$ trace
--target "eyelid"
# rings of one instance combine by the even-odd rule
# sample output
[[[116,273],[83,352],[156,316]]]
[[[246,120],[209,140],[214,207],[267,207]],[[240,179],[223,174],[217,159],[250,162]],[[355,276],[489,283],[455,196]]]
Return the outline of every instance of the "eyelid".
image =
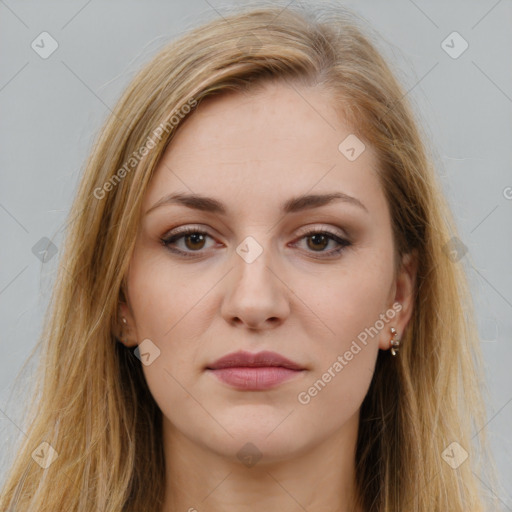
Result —
[[[349,234],[345,231],[340,228],[335,227],[325,224],[319,223],[321,224],[312,224],[302,227],[299,232],[299,236],[303,236],[312,232],[326,232],[330,234],[345,238],[349,238]]]
[[[190,231],[204,232],[210,235],[210,228],[207,228],[202,225],[196,224],[188,224],[186,225],[178,226],[178,227],[170,229],[162,236],[162,240],[163,239],[183,233],[187,233]]]

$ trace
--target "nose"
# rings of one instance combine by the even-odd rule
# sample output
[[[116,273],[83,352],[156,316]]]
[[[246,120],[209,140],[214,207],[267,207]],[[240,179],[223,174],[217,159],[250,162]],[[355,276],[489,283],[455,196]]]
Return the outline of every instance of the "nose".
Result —
[[[288,296],[291,292],[286,284],[272,267],[269,251],[264,250],[255,260],[249,263],[237,253],[233,254],[235,268],[230,273],[225,283],[226,291],[221,309],[222,317],[231,325],[237,327],[244,327],[255,330],[263,330],[277,327],[284,322],[290,311]]]

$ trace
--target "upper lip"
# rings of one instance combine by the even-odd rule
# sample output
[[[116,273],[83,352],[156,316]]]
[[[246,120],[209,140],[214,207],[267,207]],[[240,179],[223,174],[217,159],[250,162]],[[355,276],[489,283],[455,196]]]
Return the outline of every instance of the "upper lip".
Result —
[[[206,369],[216,369],[236,367],[282,367],[294,370],[303,370],[304,368],[300,365],[275,352],[269,351],[264,351],[257,353],[252,353],[244,351],[238,351],[222,357],[211,364],[207,365]]]

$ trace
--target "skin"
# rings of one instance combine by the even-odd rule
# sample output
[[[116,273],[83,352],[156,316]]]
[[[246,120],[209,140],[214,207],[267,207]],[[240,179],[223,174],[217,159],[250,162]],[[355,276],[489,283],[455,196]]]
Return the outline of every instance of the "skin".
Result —
[[[127,320],[122,341],[131,348],[148,338],[161,352],[143,371],[152,394],[162,411],[167,485],[163,512],[254,510],[363,512],[353,505],[355,451],[360,407],[370,385],[379,349],[389,350],[393,325],[401,336],[412,314],[412,294],[416,270],[414,258],[405,257],[401,271],[394,273],[394,251],[389,209],[376,172],[378,162],[370,146],[354,161],[349,161],[337,148],[352,131],[334,109],[329,94],[323,90],[271,82],[252,94],[233,93],[205,99],[179,130],[157,168],[145,196],[139,232],[127,277],[127,303],[122,303],[120,312]],[[203,368],[209,363],[233,351],[275,351],[302,365],[306,370],[269,391],[243,391],[228,386]],[[365,345],[307,405],[298,402],[298,393],[308,390],[351,345],[360,333],[374,324],[396,302],[403,308]],[[305,193],[329,193],[339,191],[358,199],[368,211],[350,202],[336,201],[321,207],[284,215],[280,210],[282,202]],[[212,196],[226,205],[227,215],[194,210],[178,204],[162,205],[145,214],[159,199],[175,191]],[[207,234],[204,239],[184,236],[172,246],[193,255],[189,258],[171,252],[160,240],[176,227],[190,225]],[[264,251],[249,264],[235,250],[248,235],[254,238]],[[309,229],[327,229],[352,243],[338,254],[328,254],[339,246],[334,240],[303,235]],[[262,457],[249,468],[236,455],[250,441]]]

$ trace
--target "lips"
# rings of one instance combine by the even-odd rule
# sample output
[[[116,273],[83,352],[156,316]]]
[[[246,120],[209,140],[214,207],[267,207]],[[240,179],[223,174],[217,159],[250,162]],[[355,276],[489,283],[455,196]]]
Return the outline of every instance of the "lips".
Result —
[[[275,352],[265,351],[254,354],[242,350],[225,356],[205,367],[205,372],[212,375],[222,383],[240,391],[260,391],[269,390],[277,387],[290,379],[299,378],[300,375],[304,375],[306,369],[299,364]]]
[[[240,351],[228,354],[222,357],[211,364],[207,365],[206,369],[215,370],[227,368],[242,367],[252,368],[257,367],[280,367],[298,371],[306,369],[299,364],[275,352],[267,351],[263,351],[256,354],[244,351]]]

